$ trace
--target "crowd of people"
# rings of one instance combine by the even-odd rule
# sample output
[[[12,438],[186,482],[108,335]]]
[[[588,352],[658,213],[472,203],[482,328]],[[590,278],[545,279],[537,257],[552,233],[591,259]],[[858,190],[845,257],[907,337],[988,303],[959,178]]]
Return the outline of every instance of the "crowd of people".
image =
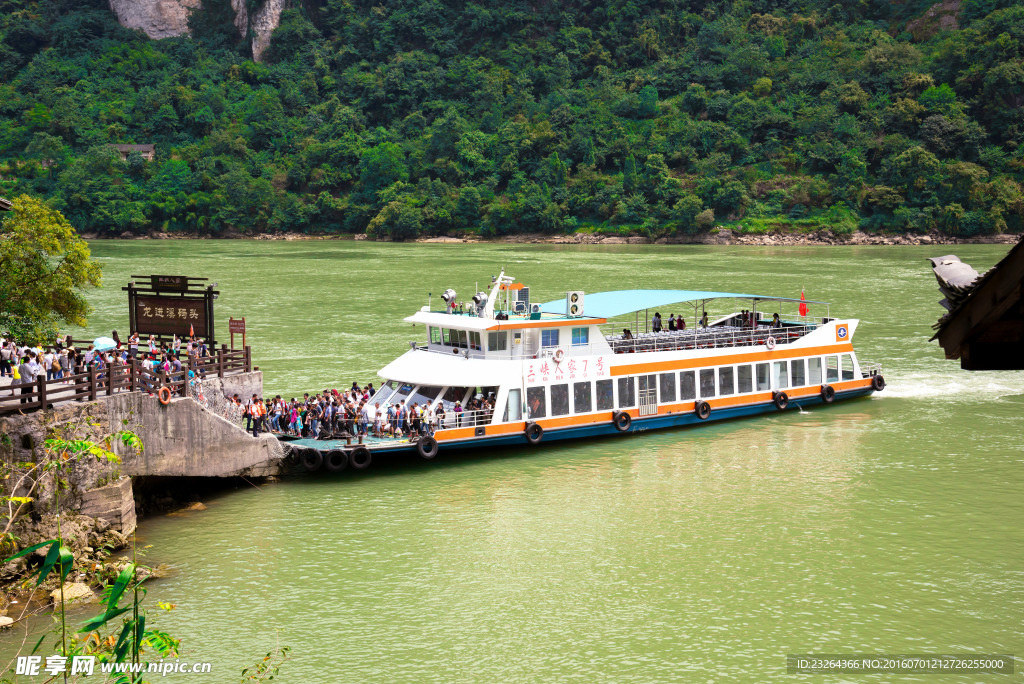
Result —
[[[245,400],[235,394],[220,411],[230,420],[244,421],[244,428],[257,436],[263,431],[316,439],[354,439],[360,442],[367,436],[396,438],[432,435],[440,428],[488,423],[493,411],[492,397],[476,396],[466,402],[408,401],[404,398],[391,402],[373,401],[379,395],[371,382],[364,386],[355,383],[347,390],[327,390],[286,400],[279,395],[266,399],[255,395]],[[162,346],[153,336],[143,345],[136,333],[123,343],[114,332],[114,349],[97,350],[93,344],[77,349],[69,337],[57,339],[53,345],[46,348],[23,346],[10,339],[0,339],[0,378],[11,376],[11,395],[32,393],[38,379],[74,382],[69,379],[95,368],[98,387],[106,387],[109,377],[115,377],[134,360],[151,373],[165,372],[171,378],[182,377],[188,394],[202,403],[206,398],[201,387],[205,372],[202,364],[190,364],[189,359],[207,356],[209,350],[202,339],[172,340]]]
[[[11,377],[11,394],[30,394],[39,379],[71,382],[70,377],[95,370],[98,387],[106,387],[110,377],[116,377],[126,371],[132,359],[138,361],[143,369],[152,373],[164,372],[168,374],[181,373],[190,360],[207,356],[210,351],[202,338],[189,338],[183,341],[176,336],[162,345],[154,335],[142,346],[138,333],[133,333],[127,341],[120,341],[115,330],[113,348],[99,350],[92,344],[76,347],[69,336],[57,338],[52,346],[36,347],[20,344],[14,339],[0,338],[0,378]],[[26,396],[21,403],[29,402]],[[200,363],[200,373],[204,372]]]
[[[341,439],[362,441],[367,436],[379,438],[397,438],[433,435],[437,429],[489,422],[494,407],[487,397],[471,398],[464,407],[461,401],[453,402],[446,411],[444,402],[411,402],[401,399],[393,403],[374,401],[374,397],[379,396],[371,383],[362,387],[355,382],[349,390],[327,390],[287,400],[278,395],[272,398],[264,398],[254,395],[244,402],[237,394],[230,401],[240,408],[245,421],[245,429],[257,437],[261,431],[314,439]]]

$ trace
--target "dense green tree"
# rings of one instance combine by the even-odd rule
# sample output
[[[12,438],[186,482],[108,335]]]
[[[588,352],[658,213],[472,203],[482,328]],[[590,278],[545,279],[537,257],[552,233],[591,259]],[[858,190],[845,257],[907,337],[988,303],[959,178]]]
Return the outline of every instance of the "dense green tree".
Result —
[[[101,279],[100,266],[92,260],[88,246],[76,233],[73,227],[63,216],[40,201],[23,195],[12,201],[12,210],[0,222],[0,315],[0,332],[13,335],[21,341],[39,344],[51,342],[58,329],[67,325],[85,325],[90,308],[81,292],[83,288],[100,285]]]
[[[19,0],[0,17],[0,191],[46,198],[81,232],[109,235],[155,231],[368,231],[394,239],[455,231],[508,232],[573,230],[580,226],[647,233],[706,230],[710,220],[739,221],[746,217],[860,226],[872,230],[940,230],[955,234],[1024,229],[1024,213],[1013,193],[1024,181],[1024,6],[1001,0],[964,0],[956,31],[906,30],[909,21],[926,18],[927,4],[821,0],[681,2],[514,4],[492,2],[329,0],[286,8],[260,64],[252,61],[249,36],[239,36],[229,0],[206,0],[190,20],[191,36],[154,41],[119,26],[104,0]],[[121,159],[108,146],[118,143],[154,143],[156,160]]]

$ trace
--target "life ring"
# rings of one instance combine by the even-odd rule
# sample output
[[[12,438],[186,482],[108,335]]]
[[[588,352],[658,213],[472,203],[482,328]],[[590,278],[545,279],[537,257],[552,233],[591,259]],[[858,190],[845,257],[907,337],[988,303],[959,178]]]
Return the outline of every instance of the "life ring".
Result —
[[[555,363],[560,363],[563,359],[565,354],[563,348],[558,348],[554,353],[552,358]]]
[[[543,427],[533,421],[527,424],[525,431],[525,435],[527,440],[532,446],[540,443],[543,437]]]
[[[423,458],[427,460],[433,459],[437,455],[439,448],[436,439],[430,436],[423,436],[416,443],[417,453]]]
[[[833,402],[835,397],[835,392],[834,388],[830,385],[825,385],[821,386],[820,396],[823,402],[824,403],[829,404]]]
[[[324,460],[325,465],[327,470],[331,472],[340,472],[346,469],[349,461],[348,454],[341,450],[334,450],[329,452]]]
[[[315,449],[304,449],[300,455],[299,460],[305,469],[310,472],[316,472],[322,465],[324,460],[323,455],[321,452]]]
[[[621,432],[625,432],[629,430],[631,425],[631,416],[626,412],[617,411],[613,413],[613,422],[615,429]]]
[[[699,420],[706,420],[710,416],[711,408],[708,402],[700,400],[702,401],[696,401],[694,411]]]
[[[776,341],[773,336],[769,336],[764,343],[769,351],[774,349],[776,345]]]
[[[169,404],[171,397],[171,392],[168,387],[164,386],[159,390],[158,395],[158,399],[161,404],[165,406]]]
[[[777,391],[773,393],[773,400],[776,407],[779,411],[786,409],[788,405],[789,401],[788,395],[782,391]]]
[[[369,449],[364,446],[359,446],[350,452],[349,457],[349,461],[353,468],[361,470],[368,468],[372,461],[372,455]]]
[[[879,391],[883,390],[886,385],[884,378],[881,374],[876,374],[872,376],[872,386],[874,390]]]

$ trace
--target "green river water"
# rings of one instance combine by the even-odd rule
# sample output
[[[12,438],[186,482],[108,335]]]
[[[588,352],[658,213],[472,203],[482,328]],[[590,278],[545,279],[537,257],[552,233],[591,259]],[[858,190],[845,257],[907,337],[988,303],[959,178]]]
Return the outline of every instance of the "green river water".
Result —
[[[216,496],[204,511],[144,520],[138,532],[151,561],[172,564],[173,576],[152,584],[149,601],[172,601],[178,609],[150,618],[183,640],[183,659],[214,662],[214,675],[167,677],[176,681],[238,681],[239,670],[278,643],[294,649],[279,678],[282,682],[404,682],[1021,681],[1016,675],[787,675],[788,653],[1024,653],[1024,474],[1024,372],[967,373],[929,341],[941,298],[926,257],[954,252],[981,270],[1005,255],[1006,246],[910,247],[761,247],[376,244],[364,242],[110,241],[91,244],[105,271],[105,287],[89,295],[96,308],[88,335],[127,329],[126,296],[120,289],[133,274],[195,275],[219,282],[217,313],[225,341],[227,316],[246,317],[255,361],[265,373],[265,391],[287,395],[367,381],[423,333],[401,320],[450,286],[466,298],[501,268],[532,287],[534,302],[557,298],[568,289],[682,288],[759,293],[831,301],[833,315],[861,319],[854,344],[862,361],[881,361],[889,387],[873,398],[692,429],[444,458],[428,465],[409,463],[336,479],[300,477]]]

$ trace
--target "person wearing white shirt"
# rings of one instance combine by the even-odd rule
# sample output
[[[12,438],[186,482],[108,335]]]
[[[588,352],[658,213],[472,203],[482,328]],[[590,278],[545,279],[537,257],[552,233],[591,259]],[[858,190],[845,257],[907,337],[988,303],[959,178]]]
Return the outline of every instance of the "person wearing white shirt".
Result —
[[[55,371],[53,369],[54,354],[52,350],[48,348],[43,356],[43,360],[42,363],[45,375],[47,380],[53,379],[55,375]]]
[[[424,413],[424,424],[426,433],[433,437],[435,429],[435,420],[436,418],[433,404],[427,404]]]

